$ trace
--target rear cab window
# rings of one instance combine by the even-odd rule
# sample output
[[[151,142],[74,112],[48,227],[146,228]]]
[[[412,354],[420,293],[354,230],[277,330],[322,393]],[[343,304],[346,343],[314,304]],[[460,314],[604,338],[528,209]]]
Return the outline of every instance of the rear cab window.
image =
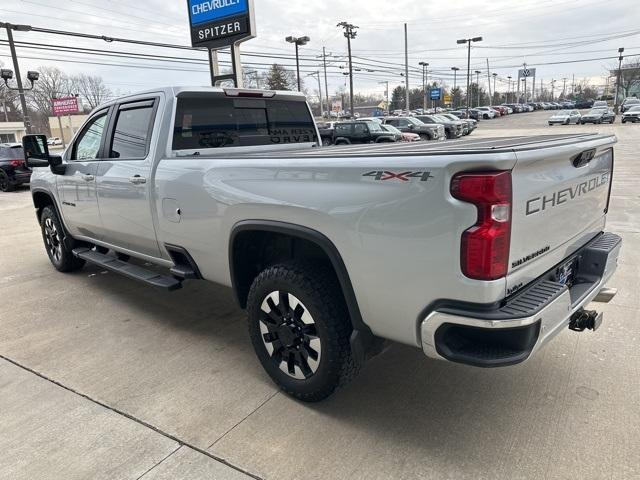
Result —
[[[231,98],[209,93],[186,93],[178,95],[172,146],[173,151],[186,150],[195,150],[234,147],[244,147],[312,143],[317,143],[316,127],[308,108],[306,102],[273,98]]]

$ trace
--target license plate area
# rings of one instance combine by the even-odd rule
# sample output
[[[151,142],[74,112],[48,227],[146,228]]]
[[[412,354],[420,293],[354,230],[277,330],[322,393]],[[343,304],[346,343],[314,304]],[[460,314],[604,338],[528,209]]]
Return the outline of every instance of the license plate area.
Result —
[[[557,267],[554,274],[553,278],[556,282],[571,288],[576,280],[578,268],[578,258],[574,256],[574,258]]]

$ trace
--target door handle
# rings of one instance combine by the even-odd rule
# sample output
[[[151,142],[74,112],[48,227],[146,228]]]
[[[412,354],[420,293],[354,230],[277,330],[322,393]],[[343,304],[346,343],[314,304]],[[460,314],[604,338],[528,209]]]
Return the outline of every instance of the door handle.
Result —
[[[95,176],[88,174],[84,174],[86,175],[82,175],[83,180],[90,182],[95,180]]]
[[[134,176],[129,179],[129,182],[135,185],[141,185],[146,184],[147,180],[147,179],[138,175]]]

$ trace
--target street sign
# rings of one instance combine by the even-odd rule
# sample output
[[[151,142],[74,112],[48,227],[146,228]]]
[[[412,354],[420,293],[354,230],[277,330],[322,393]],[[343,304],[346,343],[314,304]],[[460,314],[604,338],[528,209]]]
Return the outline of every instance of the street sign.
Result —
[[[520,69],[519,72],[518,76],[519,78],[523,78],[536,77],[536,68],[527,68],[523,69]]]
[[[79,106],[77,97],[63,97],[65,98],[52,99],[52,106],[53,116],[61,116],[79,113]]]
[[[433,100],[441,100],[443,95],[443,89],[441,88],[434,88],[430,89],[430,99]]]
[[[452,99],[451,95],[445,95],[444,98],[444,103],[447,104],[451,104],[452,100]]]
[[[332,111],[338,113],[342,111],[342,102],[339,100],[332,102]]]
[[[210,49],[218,49],[230,46],[252,38],[256,37],[254,15],[253,0],[187,0],[191,32],[192,47],[206,47]]]

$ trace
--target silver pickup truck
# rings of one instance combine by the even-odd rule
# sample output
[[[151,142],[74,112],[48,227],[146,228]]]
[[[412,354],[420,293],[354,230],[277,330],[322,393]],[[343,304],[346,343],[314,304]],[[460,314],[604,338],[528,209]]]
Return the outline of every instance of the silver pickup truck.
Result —
[[[26,136],[23,143],[28,164],[34,168],[31,190],[47,253],[54,267],[63,273],[78,270],[87,262],[171,292],[187,281],[204,280],[232,287],[240,306],[247,310],[249,333],[260,363],[284,392],[304,401],[321,401],[356,374],[367,358],[380,352],[386,340],[419,347],[431,358],[481,367],[509,366],[523,362],[563,329],[597,330],[603,316],[587,308],[592,301],[609,302],[617,292],[604,287],[616,269],[622,239],[604,231],[612,183],[615,137],[592,135],[566,135],[465,140],[448,143],[385,144],[320,148],[315,123],[304,97],[296,93],[212,88],[164,88],[122,98],[95,109],[62,156],[50,155],[45,136]]]

